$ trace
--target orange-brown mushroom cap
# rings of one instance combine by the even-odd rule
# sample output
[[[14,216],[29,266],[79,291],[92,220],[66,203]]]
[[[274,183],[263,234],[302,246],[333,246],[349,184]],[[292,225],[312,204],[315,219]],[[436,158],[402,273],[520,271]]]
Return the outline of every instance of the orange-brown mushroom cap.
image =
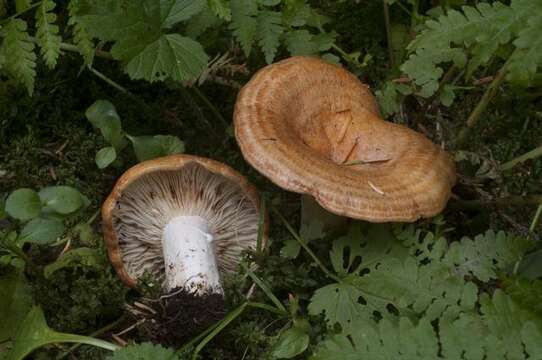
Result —
[[[437,214],[444,208],[455,182],[455,164],[448,154],[422,135],[406,127],[385,121],[380,118],[376,102],[368,88],[353,75],[340,67],[312,57],[293,57],[268,66],[258,71],[239,93],[234,112],[235,134],[244,157],[255,168],[279,186],[290,191],[311,194],[322,207],[339,215],[376,222],[401,221],[412,221]]]
[[[199,215],[209,221],[209,227],[214,239],[213,243],[219,270],[221,275],[235,271],[240,260],[240,253],[249,248],[255,249],[258,235],[259,211],[259,199],[256,189],[240,174],[226,165],[213,160],[189,155],[173,155],[143,162],[131,168],[120,177],[111,193],[102,206],[102,213],[104,236],[110,260],[118,275],[125,284],[131,287],[135,287],[140,276],[147,272],[163,279],[164,263],[160,240],[162,228],[172,217],[182,215]],[[268,230],[266,220],[263,229]],[[266,238],[265,234],[262,240],[264,246]]]

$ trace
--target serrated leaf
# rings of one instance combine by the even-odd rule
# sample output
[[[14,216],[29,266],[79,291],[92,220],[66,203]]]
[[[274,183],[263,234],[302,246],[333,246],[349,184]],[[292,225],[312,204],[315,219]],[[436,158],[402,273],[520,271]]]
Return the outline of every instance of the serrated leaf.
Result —
[[[68,21],[68,24],[73,27],[73,41],[77,47],[80,53],[83,57],[86,65],[92,64],[95,52],[95,47],[91,36],[83,23],[79,21],[79,19],[76,14],[77,14],[79,7],[79,1],[73,0],[69,2],[68,7],[70,17]]]
[[[257,20],[258,24],[258,30],[259,44],[264,53],[266,61],[269,64],[273,62],[275,56],[280,43],[280,38],[284,30],[281,24],[282,21],[280,12],[264,10],[259,12]]]
[[[518,38],[513,42],[518,50],[514,54],[511,59],[509,70],[507,77],[511,81],[528,85],[532,80],[537,71],[542,65],[542,15],[531,17],[528,21],[526,27],[519,33]],[[542,11],[542,7],[539,11]]]
[[[297,240],[293,239],[288,239],[286,240],[285,240],[282,247],[280,251],[280,256],[283,257],[290,259],[295,259],[299,255],[301,248],[301,246]]]
[[[145,342],[145,343],[129,345],[120,349],[116,351],[111,355],[106,358],[112,360],[154,360],[156,359],[173,360],[179,359],[173,350],[157,345],[151,343]]]
[[[307,348],[309,343],[309,335],[302,329],[298,327],[293,327],[280,334],[279,338],[271,354],[273,358],[282,359],[288,359],[293,357],[304,352]]]
[[[56,5],[53,0],[44,0],[36,11],[36,24],[37,30],[36,34],[42,55],[47,66],[52,69],[56,66],[58,58],[60,54],[60,48],[61,38],[59,34],[59,26],[54,24],[56,20],[56,15],[53,11]]]
[[[120,150],[123,137],[120,118],[114,106],[111,102],[104,100],[97,100],[86,110],[85,115],[95,128],[99,129],[105,140],[111,144],[118,150]]]
[[[65,228],[63,222],[57,219],[39,217],[32,220],[25,225],[21,231],[19,239],[20,243],[33,243],[43,245],[51,243],[61,236]]]
[[[286,24],[290,26],[297,27],[301,26],[306,25],[312,14],[310,6],[306,4],[305,0],[286,0],[286,5],[283,11],[283,19]]]
[[[288,51],[289,51],[292,56],[299,55],[312,55],[318,53],[319,49],[319,45],[315,42],[313,36],[309,31],[305,30],[295,30],[287,33],[285,38]]]
[[[125,66],[125,70],[132,79],[144,79],[150,81],[162,81],[169,77],[175,81],[184,81],[198,77],[206,67],[208,58],[201,45],[196,41],[176,33],[165,32],[178,22],[186,20],[203,9],[205,4],[204,0],[165,0],[158,2],[147,0],[139,0],[126,3],[119,0],[112,1],[98,0],[84,0],[81,5],[77,15],[92,35],[102,40],[114,42],[110,52],[115,59],[122,61]]]
[[[42,207],[38,193],[31,189],[25,188],[18,189],[11,193],[6,200],[5,211],[13,218],[23,221],[29,220],[38,216]]]
[[[208,8],[219,18],[226,21],[231,21],[231,10],[228,4],[223,0],[209,0],[207,1],[208,5]]]
[[[36,65],[36,56],[33,50],[35,46],[30,36],[27,31],[27,25],[25,21],[16,18],[10,20],[0,30],[0,34],[3,39],[2,46],[0,49],[0,57],[5,59],[2,70],[15,79],[22,83],[26,88],[30,96],[33,94],[35,77],[36,73],[35,69]]]
[[[203,34],[207,29],[218,26],[223,22],[209,7],[205,7],[202,11],[188,20],[186,28],[186,34],[193,38],[197,38]],[[231,14],[230,19],[231,21]]]
[[[253,43],[256,37],[257,27],[257,22],[256,18],[258,15],[257,3],[252,0],[231,0],[230,6],[231,6],[232,20],[230,27],[233,31],[233,33],[241,45],[246,56],[250,54]]]
[[[110,165],[117,157],[117,155],[114,147],[107,147],[100,149],[96,154],[95,161],[98,167],[98,168],[103,169]]]

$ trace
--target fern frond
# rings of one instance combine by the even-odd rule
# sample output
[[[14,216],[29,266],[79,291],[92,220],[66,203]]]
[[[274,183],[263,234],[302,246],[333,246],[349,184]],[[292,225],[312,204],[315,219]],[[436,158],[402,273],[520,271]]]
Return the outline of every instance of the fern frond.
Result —
[[[230,6],[231,6],[232,20],[230,27],[233,31],[234,35],[240,43],[246,56],[249,56],[257,31],[257,22],[256,18],[258,14],[258,10],[257,3],[252,0],[232,0]]]
[[[512,57],[507,78],[513,82],[520,83],[529,84],[530,80],[534,77],[538,69],[542,67],[542,15],[538,15],[530,18],[525,28],[520,32],[518,38],[513,42],[517,49]],[[542,5],[540,11],[542,13]]]
[[[44,0],[36,11],[36,20],[37,32],[36,34],[40,48],[40,52],[44,59],[47,66],[52,69],[56,66],[58,58],[60,54],[60,48],[61,38],[59,35],[59,27],[53,23],[56,21],[56,15],[52,12],[57,4],[52,0]]]
[[[3,70],[10,76],[23,84],[26,88],[29,94],[32,95],[34,88],[34,84],[36,73],[35,69],[36,65],[36,55],[33,50],[35,46],[30,36],[27,31],[27,26],[26,22],[20,19],[12,19],[0,30],[3,38],[3,42],[0,51],[5,59]]]
[[[260,11],[257,18],[258,26],[258,30],[259,44],[264,53],[266,61],[268,64],[272,63],[280,43],[280,37],[284,30],[281,24],[282,21],[280,12],[270,11],[266,10],[264,11]]]
[[[84,24],[80,22],[77,16],[79,1],[73,0],[69,2],[68,8],[70,17],[67,25],[71,25],[73,28],[73,42],[77,47],[84,60],[86,65],[91,64],[93,60],[95,52],[95,48],[92,39],[92,37],[87,30]]]

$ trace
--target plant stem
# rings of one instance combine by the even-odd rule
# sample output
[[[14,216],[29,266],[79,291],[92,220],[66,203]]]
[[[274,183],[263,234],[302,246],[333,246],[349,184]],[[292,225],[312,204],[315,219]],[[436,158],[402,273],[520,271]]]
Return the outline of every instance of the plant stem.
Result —
[[[324,265],[312,251],[305,242],[300,236],[292,227],[284,217],[277,209],[273,207],[272,209],[277,216],[279,217],[286,227],[291,234],[305,250],[321,270],[330,278],[339,283],[343,282],[339,277],[334,274],[324,266]]]
[[[193,87],[192,89],[199,99],[203,101],[204,103],[218,120],[222,123],[222,124],[226,129],[229,125],[228,123],[225,119],[220,113],[217,109],[203,93],[197,87]]]
[[[537,209],[534,217],[529,228],[529,229],[533,233],[536,228],[539,222],[542,215],[542,204],[540,204]]]
[[[275,305],[276,309],[283,314],[287,313],[286,309],[280,301],[273,293],[265,282],[258,277],[243,263],[240,264],[249,276],[260,288]]]
[[[481,208],[487,206],[496,206],[503,207],[501,206],[520,205],[537,205],[542,204],[542,195],[532,195],[528,196],[510,196],[497,199],[489,201],[483,200],[460,200],[454,201],[454,205],[462,208],[471,209],[476,209]]]
[[[525,161],[536,158],[542,156],[542,145],[530,151],[505,163],[500,166],[500,170],[502,171],[506,171],[511,169],[517,165]]]
[[[20,16],[28,11],[29,11],[41,5],[43,1],[39,1],[31,5],[25,9],[14,14],[7,18],[0,21],[0,24],[3,24],[15,18]]]
[[[391,32],[390,18],[389,11],[389,6],[386,0],[382,0],[383,6],[384,17],[386,33],[387,41],[388,53],[390,65],[390,68],[394,68],[395,64],[395,58],[393,48]]]
[[[125,320],[123,315],[120,318],[113,322],[95,331],[88,336],[92,337],[96,337],[101,335],[109,331],[114,328],[120,324]],[[61,360],[68,356],[68,355],[80,346],[83,344],[77,343],[61,354],[59,356],[56,360]]]
[[[486,109],[490,102],[496,94],[500,86],[505,80],[506,75],[508,67],[512,58],[513,53],[506,62],[497,73],[497,74],[491,83],[486,90],[481,99],[473,111],[472,111],[465,124],[460,131],[457,140],[457,148],[461,148],[464,146],[467,139],[470,131],[478,121]]]
[[[135,97],[135,95],[134,95],[125,88],[108,77],[102,73],[90,66],[88,68],[92,73],[105,82],[116,89],[125,94],[131,97]]]

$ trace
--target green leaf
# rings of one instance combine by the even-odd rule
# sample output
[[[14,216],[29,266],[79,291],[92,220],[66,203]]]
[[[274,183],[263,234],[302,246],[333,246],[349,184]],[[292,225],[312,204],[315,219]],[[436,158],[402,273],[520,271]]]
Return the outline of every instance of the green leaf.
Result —
[[[16,333],[32,304],[31,288],[27,283],[22,270],[20,271],[14,270],[0,277],[0,320],[0,343],[8,340]]]
[[[25,225],[21,231],[19,240],[24,243],[33,243],[43,245],[51,243],[61,236],[65,228],[61,220],[38,217],[32,220]]]
[[[95,128],[99,129],[104,139],[115,147],[115,149],[120,151],[122,146],[123,135],[120,118],[113,104],[106,100],[97,100],[86,110],[85,115]]]
[[[280,43],[280,38],[284,30],[281,24],[282,21],[280,12],[270,11],[260,11],[257,18],[258,26],[258,30],[259,44],[264,53],[266,61],[268,64],[272,63]]]
[[[33,94],[35,77],[36,57],[34,50],[35,45],[27,31],[27,25],[25,21],[16,18],[8,21],[0,31],[0,37],[3,37],[2,47],[0,47],[0,57],[5,59],[2,70],[25,86],[30,96]]]
[[[286,33],[286,44],[288,50],[292,56],[299,55],[312,55],[318,53],[319,49],[319,45],[313,40],[313,35],[306,30],[294,30]]]
[[[98,167],[98,168],[103,169],[110,165],[117,157],[117,155],[114,147],[107,147],[100,149],[96,154],[95,161]]]
[[[5,210],[11,217],[23,221],[29,220],[38,216],[42,207],[38,193],[31,189],[25,188],[24,188],[13,191],[6,200]]]
[[[85,26],[80,20],[76,14],[79,10],[79,0],[73,0],[68,3],[69,17],[68,24],[73,27],[73,42],[77,47],[80,53],[83,57],[86,65],[92,64],[95,52],[95,47],[93,42],[92,37],[87,30]]]
[[[219,18],[226,21],[231,21],[231,10],[228,4],[223,0],[208,0],[208,6],[211,11]]]
[[[538,69],[542,67],[542,15],[531,17],[528,21],[526,27],[520,32],[518,38],[513,42],[518,50],[512,57],[507,78],[517,83],[528,84],[533,80]],[[542,5],[539,10],[539,14],[542,10]]]
[[[172,349],[165,348],[159,345],[157,345],[147,342],[139,344],[132,344],[115,351],[112,355],[108,356],[107,359],[112,360],[153,360],[157,359],[170,360],[175,360],[179,359],[179,358]]]
[[[52,69],[56,66],[58,58],[60,54],[60,48],[61,38],[59,35],[59,27],[54,24],[56,20],[56,15],[53,11],[56,5],[53,0],[44,0],[36,11],[36,24],[37,30],[36,34],[42,55],[47,66]]]
[[[77,189],[67,186],[50,186],[39,191],[39,196],[44,206],[44,210],[51,210],[64,215],[72,213],[84,206],[84,199],[82,194]]]
[[[454,87],[450,85],[447,84],[442,87],[441,93],[440,91],[439,98],[440,100],[443,105],[449,107],[453,102],[456,96],[454,91]]]
[[[51,329],[47,325],[43,312],[40,307],[34,306],[26,316],[13,342],[13,346],[4,359],[5,360],[22,360],[36,349],[47,344],[67,342],[70,343],[81,343],[95,346],[113,351],[119,347],[105,341],[85,336],[57,332]]]
[[[165,135],[157,135],[155,136],[127,136],[132,143],[138,161],[144,161],[163,156],[178,154],[184,152],[184,143],[175,136]]]
[[[257,20],[258,12],[257,3],[252,0],[231,0],[232,21],[230,27],[234,35],[240,43],[246,56],[250,54],[252,46],[256,36],[257,28]]]
[[[283,19],[286,24],[295,27],[305,26],[312,15],[311,7],[307,4],[306,4],[305,0],[286,0],[286,5],[283,11]]]
[[[290,259],[294,259],[298,256],[301,249],[301,246],[297,240],[293,239],[288,239],[286,240],[285,240],[282,247],[280,251],[280,256],[283,257]]]
[[[282,0],[258,0],[258,1],[261,5],[268,6],[275,6],[281,3]]]
[[[80,20],[91,34],[101,40],[114,42],[110,52],[114,58],[121,61],[125,66],[125,70],[132,79],[144,79],[150,81],[161,81],[169,78],[175,81],[184,81],[198,77],[206,67],[208,58],[200,44],[193,40],[175,33],[166,33],[173,25],[185,20],[196,14],[204,8],[205,0],[165,0],[158,2],[147,0],[137,0],[126,2],[119,0],[108,1],[104,0],[81,0],[81,6],[77,14]]]
[[[309,343],[309,335],[302,329],[298,327],[293,327],[281,333],[271,355],[275,358],[282,359],[286,358],[288,359],[293,357],[304,352],[307,348]]]
[[[15,8],[17,13],[22,12],[26,10],[31,6],[32,2],[32,0],[15,0]]]
[[[98,249],[82,247],[71,250],[64,254],[54,262],[45,266],[44,271],[44,275],[47,279],[55,272],[66,267],[70,267],[75,264],[79,264],[90,267],[99,267],[103,266],[103,257]]]

